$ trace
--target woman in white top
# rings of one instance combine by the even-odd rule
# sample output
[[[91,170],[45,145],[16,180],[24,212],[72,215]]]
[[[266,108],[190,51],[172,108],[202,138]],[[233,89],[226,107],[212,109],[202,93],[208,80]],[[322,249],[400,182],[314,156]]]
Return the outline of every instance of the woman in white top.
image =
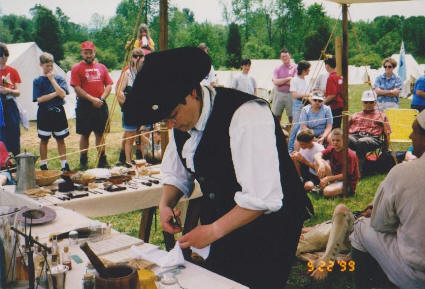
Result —
[[[297,68],[297,76],[293,78],[290,83],[290,91],[294,99],[293,106],[294,124],[292,128],[288,146],[288,149],[291,154],[294,150],[294,145],[297,133],[301,125],[298,124],[301,111],[305,103],[307,102],[310,95],[310,89],[308,84],[305,78],[309,73],[311,64],[306,61],[299,61]]]

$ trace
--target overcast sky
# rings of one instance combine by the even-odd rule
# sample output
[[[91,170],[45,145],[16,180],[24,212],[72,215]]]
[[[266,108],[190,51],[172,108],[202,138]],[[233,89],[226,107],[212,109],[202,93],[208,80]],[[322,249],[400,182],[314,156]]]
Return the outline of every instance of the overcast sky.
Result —
[[[97,13],[106,17],[112,17],[115,13],[116,7],[121,0],[0,0],[0,11],[1,15],[14,14],[30,16],[29,9],[36,4],[41,4],[53,10],[59,6],[64,12],[73,22],[81,24],[88,24],[93,13]],[[404,17],[425,15],[425,0],[414,0],[406,2],[406,1],[365,4],[353,4],[349,9],[352,20],[373,20],[374,17],[384,15],[403,15]],[[222,2],[229,6],[232,0],[170,0],[170,3],[180,8],[189,8],[194,12],[195,18],[198,22],[208,21],[214,23],[224,23],[222,15]],[[303,0],[305,5],[308,6],[315,2],[323,4],[328,15],[334,17],[339,17],[341,9],[339,8],[338,4],[326,1],[312,0]]]

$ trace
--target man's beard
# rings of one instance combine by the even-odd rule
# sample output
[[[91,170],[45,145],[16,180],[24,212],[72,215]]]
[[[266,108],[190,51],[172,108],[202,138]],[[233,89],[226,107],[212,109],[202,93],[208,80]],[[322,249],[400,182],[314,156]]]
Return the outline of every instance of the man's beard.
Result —
[[[88,64],[89,64],[93,63],[94,59],[84,59],[84,61]]]

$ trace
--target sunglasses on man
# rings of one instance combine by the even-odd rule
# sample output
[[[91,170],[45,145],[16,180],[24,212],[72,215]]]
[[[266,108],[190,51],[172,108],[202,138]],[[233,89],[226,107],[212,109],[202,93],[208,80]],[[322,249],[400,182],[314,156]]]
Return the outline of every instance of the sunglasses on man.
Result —
[[[364,104],[372,104],[375,102],[373,101],[363,101]]]
[[[138,58],[142,58],[145,56],[143,55],[139,55],[133,54],[132,57],[136,59]]]
[[[323,100],[317,99],[313,99],[313,101],[321,103],[323,102]]]
[[[383,67],[385,68],[392,68],[394,67],[390,65],[386,65],[386,66]]]

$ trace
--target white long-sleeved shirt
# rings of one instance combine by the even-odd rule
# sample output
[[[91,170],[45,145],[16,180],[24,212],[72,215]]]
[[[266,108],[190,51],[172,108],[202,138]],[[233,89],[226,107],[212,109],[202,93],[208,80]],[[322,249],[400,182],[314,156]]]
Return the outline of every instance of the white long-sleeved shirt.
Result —
[[[237,205],[244,208],[254,210],[265,210],[267,214],[281,209],[283,196],[280,176],[278,154],[276,146],[275,125],[272,114],[267,104],[256,101],[250,101],[240,106],[233,115],[229,128],[231,152],[237,180],[242,189],[235,193],[234,199]],[[163,182],[176,187],[188,197],[192,193],[194,185],[194,175],[185,169],[177,152],[174,136],[172,136],[164,155],[162,163]],[[186,166],[194,173],[193,157],[201,139],[212,108],[209,90],[203,87],[203,105],[200,117],[194,128],[189,132],[190,137],[183,146],[182,155],[186,162]]]
[[[397,241],[400,253],[405,262],[414,269],[425,272],[425,212],[424,208],[425,200],[425,179],[423,175],[425,171],[425,153],[419,159],[412,161],[400,164],[393,168],[379,187],[374,199],[373,207],[370,224],[376,231],[388,234],[387,239],[392,235]]]

